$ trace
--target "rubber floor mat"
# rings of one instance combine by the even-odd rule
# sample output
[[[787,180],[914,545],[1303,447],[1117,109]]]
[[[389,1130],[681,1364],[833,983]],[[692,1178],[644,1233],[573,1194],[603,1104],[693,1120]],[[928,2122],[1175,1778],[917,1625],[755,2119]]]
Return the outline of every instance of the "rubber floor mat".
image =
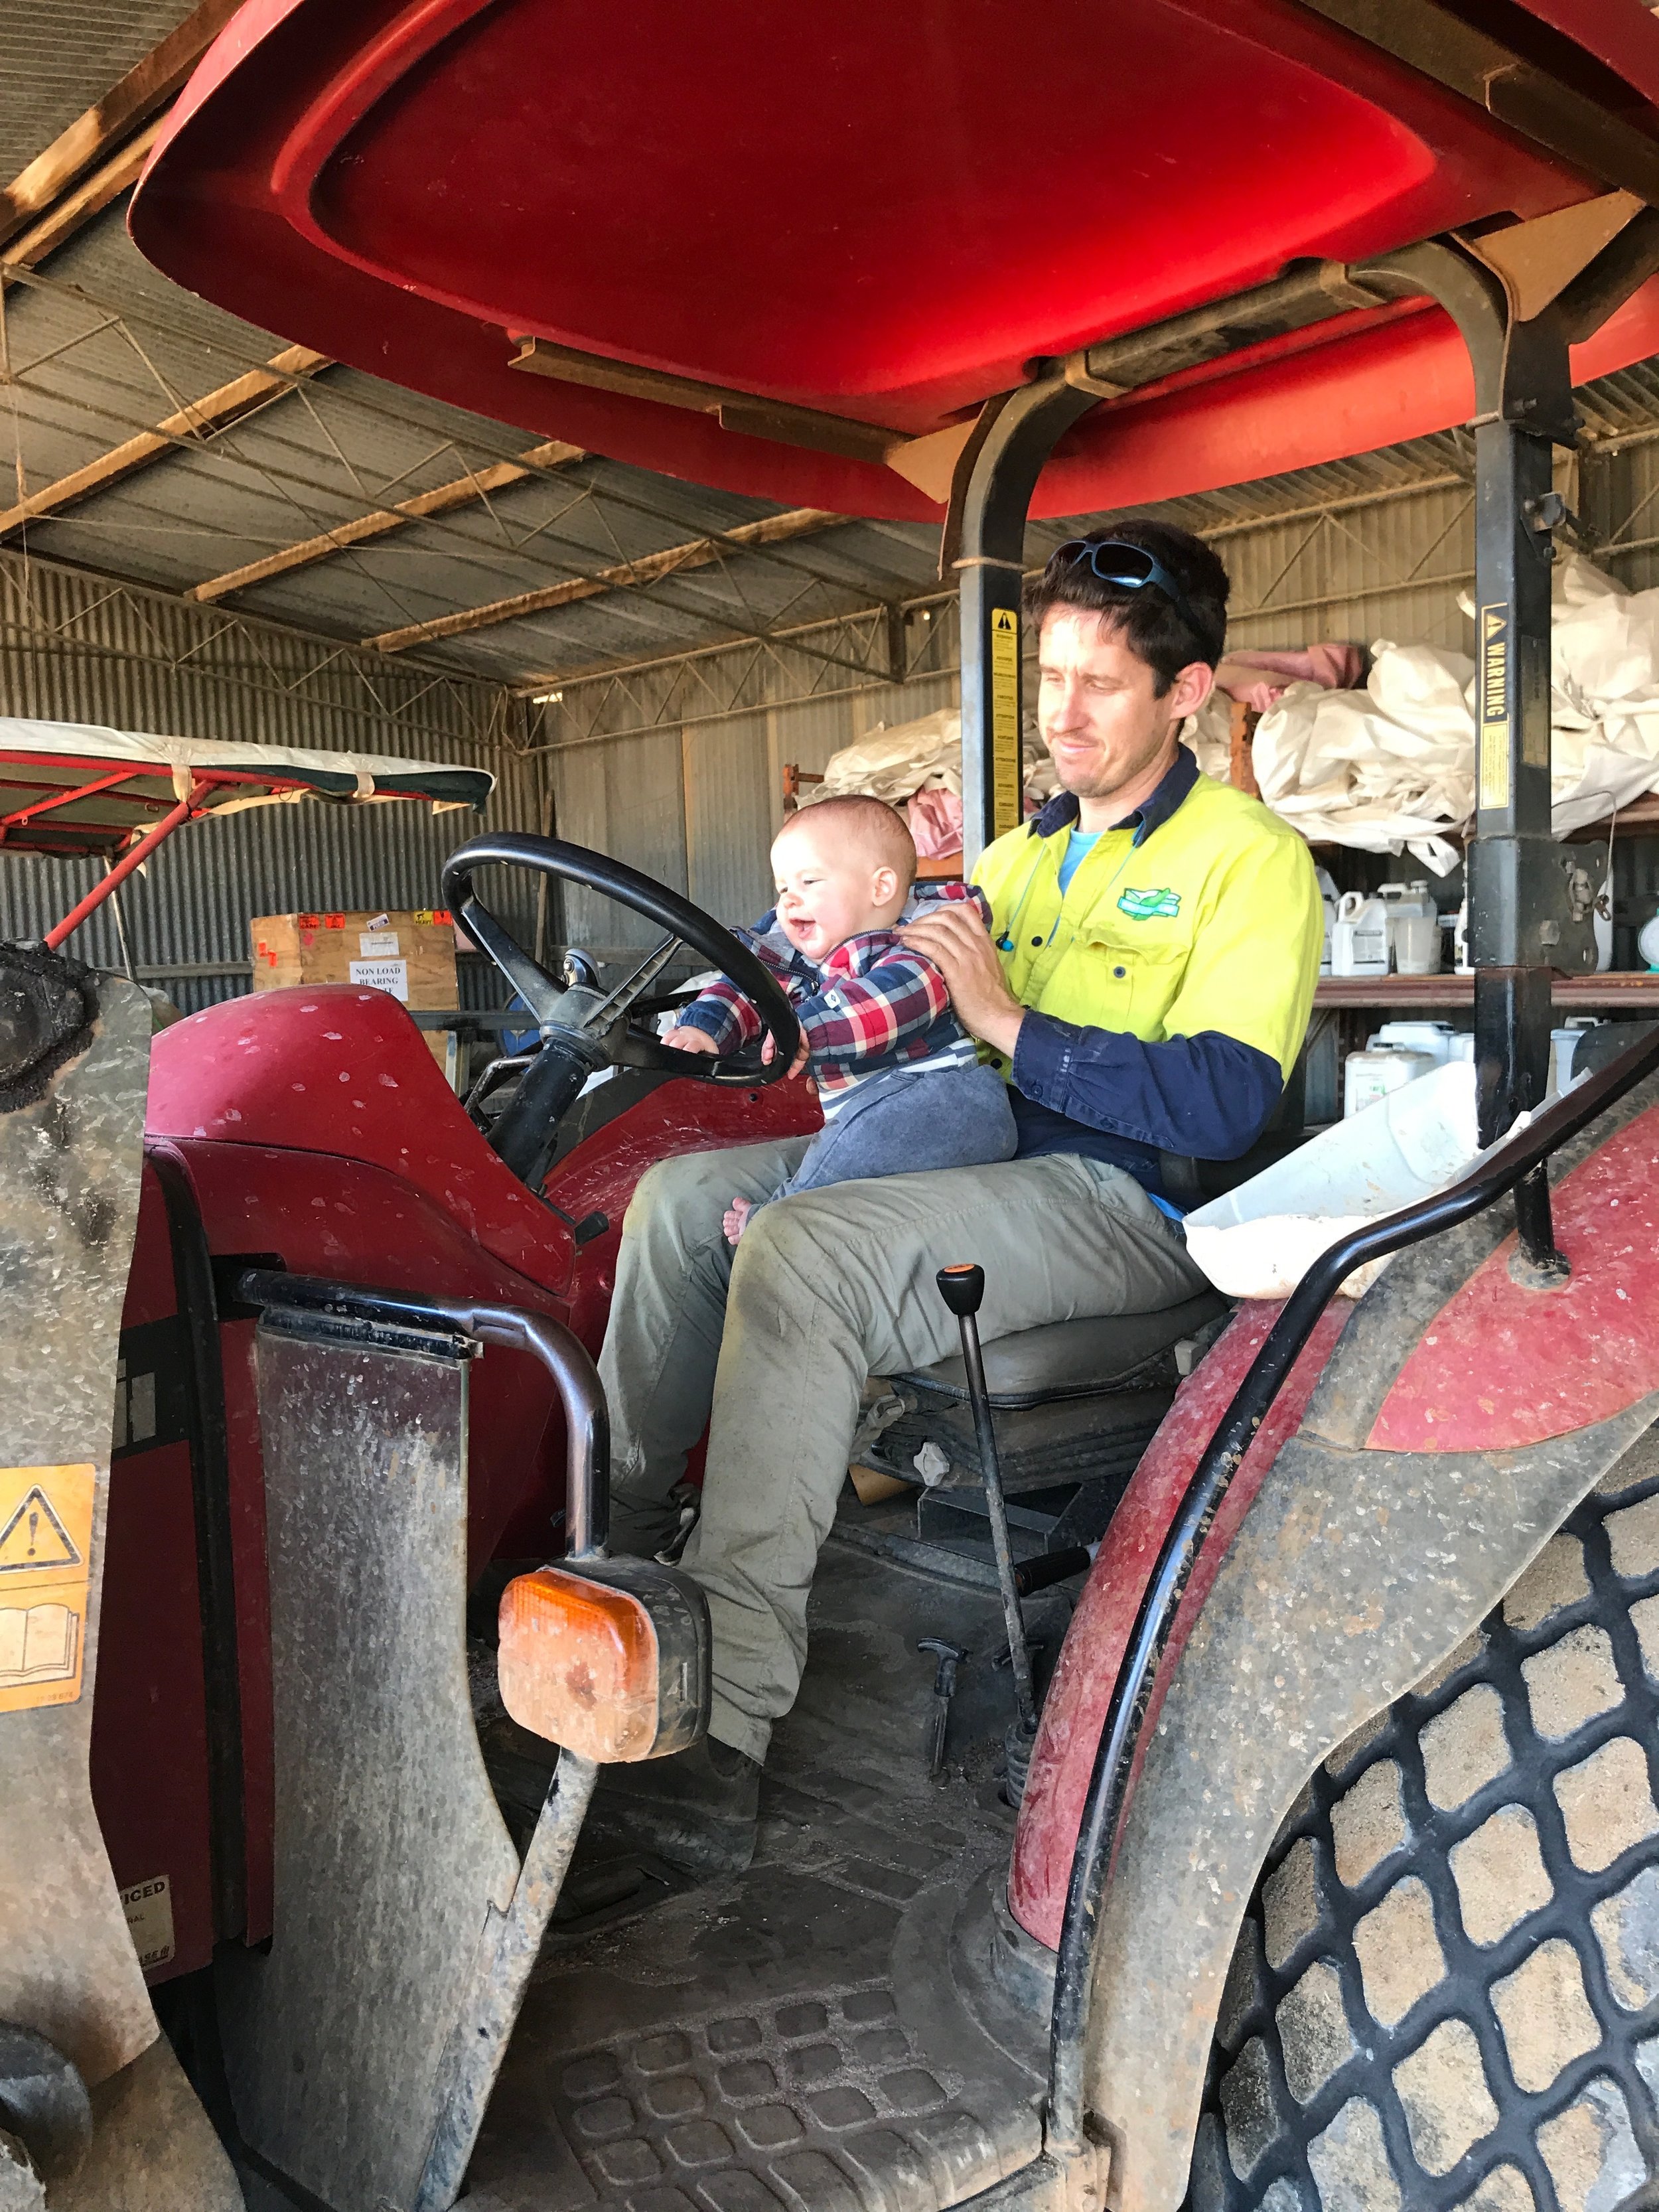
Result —
[[[1012,1708],[995,1596],[919,1574],[831,1540],[822,1559],[811,1617],[811,1651],[799,1701],[777,1731],[765,1774],[758,1855],[746,1875],[673,1892],[659,1880],[634,1913],[605,1896],[592,1918],[549,1937],[469,2175],[468,2212],[555,2212],[599,2205],[623,2212],[933,2212],[968,2198],[1038,2155],[1047,2021],[1020,2012],[990,1978],[991,1906],[1005,1882],[1015,1818],[996,1793],[1000,1733]],[[968,1649],[941,1785],[925,1772],[934,1660],[915,1647],[923,1636],[944,1636]],[[1052,1595],[1030,1607],[1032,1636],[1057,1654],[1067,1605]]]

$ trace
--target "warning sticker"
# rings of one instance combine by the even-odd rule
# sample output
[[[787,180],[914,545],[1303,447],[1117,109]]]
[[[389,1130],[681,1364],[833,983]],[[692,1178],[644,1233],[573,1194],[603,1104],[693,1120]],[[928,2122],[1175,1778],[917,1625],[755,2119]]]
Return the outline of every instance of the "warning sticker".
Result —
[[[409,996],[408,963],[403,959],[358,959],[349,962],[349,980],[352,984],[384,991],[407,1004]]]
[[[134,1943],[141,1968],[147,1970],[171,1962],[176,1952],[169,1878],[161,1875],[124,1889],[119,1893],[126,1923]]]
[[[1480,735],[1478,758],[1478,804],[1482,810],[1506,808],[1510,803],[1510,609],[1502,602],[1484,606],[1480,610],[1478,684]]]
[[[1018,616],[1012,609],[997,606],[991,611],[991,741],[994,825],[996,836],[1019,825],[1023,814],[1023,784],[1019,703],[1019,634]]]
[[[0,1574],[33,1572],[50,1567],[76,1569],[84,1567],[86,1559],[69,1534],[46,1492],[36,1483],[13,1511],[0,1533]]]
[[[73,1702],[80,1696],[87,1616],[95,1471],[88,1465],[0,1469],[0,1712]]]

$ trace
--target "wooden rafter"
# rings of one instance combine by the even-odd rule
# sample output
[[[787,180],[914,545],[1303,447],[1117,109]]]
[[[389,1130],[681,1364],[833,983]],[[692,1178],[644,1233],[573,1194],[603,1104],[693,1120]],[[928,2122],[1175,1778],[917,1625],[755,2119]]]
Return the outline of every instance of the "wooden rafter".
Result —
[[[839,514],[810,508],[787,511],[674,546],[597,572],[380,634],[362,641],[368,647],[391,654],[424,643],[476,631],[618,590],[649,584],[682,571],[713,564],[732,550],[755,545],[772,544],[817,533],[854,519]]]
[[[203,0],[183,21],[138,62],[110,91],[75,120],[0,191],[0,246],[51,211],[58,201],[91,171],[105,162],[179,90],[205,50],[236,10],[240,0]]]
[[[109,489],[185,443],[200,441],[227,428],[259,405],[329,365],[329,357],[299,345],[284,349],[263,368],[246,373],[164,418],[153,430],[140,433],[0,514],[0,538],[31,521],[56,514],[93,495]]]
[[[82,181],[59,197],[46,214],[10,240],[0,262],[0,279],[15,270],[33,269],[71,238],[136,182],[166,118],[156,118]]]
[[[490,493],[586,458],[584,449],[555,440],[529,450],[516,462],[499,462],[384,508],[378,509],[191,587],[184,596],[200,602],[211,603],[275,577],[318,562],[349,548],[486,497]]]

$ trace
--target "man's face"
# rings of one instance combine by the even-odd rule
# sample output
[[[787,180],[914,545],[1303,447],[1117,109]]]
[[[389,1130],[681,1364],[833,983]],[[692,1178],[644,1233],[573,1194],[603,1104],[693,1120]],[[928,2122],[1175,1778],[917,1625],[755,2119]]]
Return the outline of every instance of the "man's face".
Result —
[[[1210,685],[1208,668],[1183,670],[1168,693],[1158,697],[1154,671],[1133,652],[1119,631],[1092,611],[1059,606],[1049,612],[1042,627],[1039,652],[1038,726],[1062,787],[1083,799],[1107,799],[1145,775],[1169,750],[1171,730],[1200,703]]]

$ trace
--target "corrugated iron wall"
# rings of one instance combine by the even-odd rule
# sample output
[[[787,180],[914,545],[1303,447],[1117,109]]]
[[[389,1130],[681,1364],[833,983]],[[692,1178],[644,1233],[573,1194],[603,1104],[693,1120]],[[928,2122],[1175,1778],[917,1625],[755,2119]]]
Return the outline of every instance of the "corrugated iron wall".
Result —
[[[910,616],[912,661],[924,671],[905,683],[837,690],[823,662],[784,644],[775,647],[762,688],[776,703],[750,702],[727,718],[708,714],[700,699],[690,720],[674,725],[644,682],[615,691],[598,730],[563,744],[564,715],[550,718],[556,799],[562,834],[651,868],[651,854],[666,855],[678,872],[659,870],[723,920],[747,920],[770,903],[766,848],[780,819],[784,764],[819,771],[830,755],[878,726],[904,723],[957,702],[956,607],[946,604]],[[1468,485],[1445,483],[1222,533],[1216,543],[1233,576],[1231,641],[1238,646],[1292,647],[1316,638],[1419,640],[1468,650],[1470,626],[1455,603],[1473,569],[1473,492]],[[574,901],[568,910],[570,934],[580,941],[585,927],[604,942],[644,942],[642,929],[624,937],[597,911]],[[1029,710],[1036,691],[1028,639],[1024,690]],[[664,726],[640,735],[641,723],[659,711]],[[671,817],[676,791],[679,795],[678,835]],[[1659,445],[1644,449],[1659,471]]]
[[[1216,546],[1232,577],[1229,638],[1236,647],[1286,647],[1320,639],[1349,640],[1367,646],[1378,640],[1424,642],[1468,650],[1472,629],[1457,607],[1457,594],[1472,584],[1474,559],[1474,489],[1460,485],[1421,490],[1297,520],[1273,522],[1218,538]]]
[[[520,702],[495,687],[442,677],[134,588],[111,585],[15,555],[0,555],[0,712],[162,733],[407,757],[485,765],[499,778],[485,818],[464,811],[434,816],[422,802],[347,805],[312,799],[185,825],[120,895],[133,958],[187,1012],[248,988],[249,917],[297,909],[417,908],[438,904],[442,862],[454,848],[483,828],[538,829],[542,769],[526,752]],[[0,865],[0,938],[38,937],[102,875],[98,861],[11,855]],[[531,942],[535,926],[535,884],[516,872],[492,872],[487,890]],[[99,965],[120,965],[114,921],[106,907],[78,933],[67,949]],[[493,969],[474,957],[461,963],[463,1002],[483,1006],[501,1000]]]
[[[906,682],[843,690],[826,685],[824,660],[783,644],[775,648],[762,684],[732,714],[698,713],[687,720],[649,726],[656,710],[648,691],[619,689],[597,732],[562,744],[554,730],[550,751],[559,833],[661,876],[724,921],[751,921],[772,903],[769,848],[781,818],[784,766],[819,773],[831,755],[880,726],[894,726],[957,703],[955,608],[945,606],[917,616],[913,662],[922,671]],[[649,927],[604,902],[567,894],[566,926],[573,941],[630,946],[653,942]]]

